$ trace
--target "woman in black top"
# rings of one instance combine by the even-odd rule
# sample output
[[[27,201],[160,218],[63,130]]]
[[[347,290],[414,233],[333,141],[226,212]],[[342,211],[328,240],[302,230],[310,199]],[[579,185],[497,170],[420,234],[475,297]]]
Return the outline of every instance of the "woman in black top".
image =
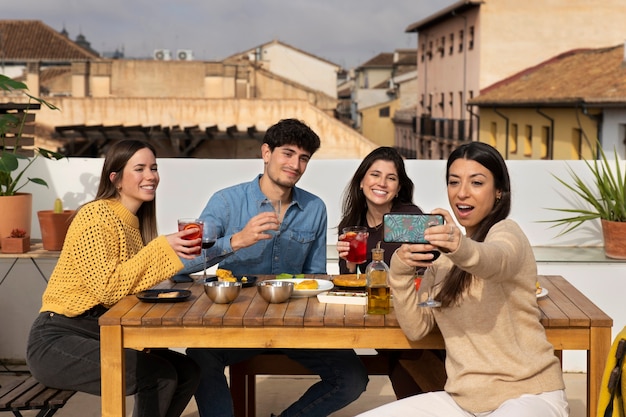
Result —
[[[344,227],[355,226],[366,226],[369,232],[366,262],[358,265],[346,261],[350,242],[337,241],[340,274],[355,273],[357,266],[362,274],[366,267],[372,260],[371,251],[380,242],[384,251],[384,260],[389,265],[391,257],[400,244],[383,242],[383,215],[390,212],[403,213],[422,213],[421,209],[413,203],[414,184],[406,172],[403,158],[393,147],[379,147],[366,156],[357,169],[344,193],[341,221],[338,226],[339,240],[343,238],[341,231]],[[390,364],[389,376],[398,399],[417,394],[426,391],[441,390],[446,379],[443,361],[446,351],[432,350],[379,350],[379,354],[389,356]]]
[[[364,273],[366,267],[371,261],[371,250],[381,241],[381,246],[385,251],[385,262],[389,265],[391,255],[401,244],[383,243],[383,215],[390,212],[409,213],[422,213],[421,209],[413,203],[413,183],[406,173],[403,158],[393,147],[379,147],[366,156],[356,171],[344,193],[344,198],[342,208],[342,217],[338,227],[339,231],[348,226],[366,226],[369,232],[367,254],[367,262],[358,265],[360,272]],[[357,265],[345,260],[349,247],[349,243],[339,241],[337,246],[340,258],[339,265],[341,274],[355,273]]]

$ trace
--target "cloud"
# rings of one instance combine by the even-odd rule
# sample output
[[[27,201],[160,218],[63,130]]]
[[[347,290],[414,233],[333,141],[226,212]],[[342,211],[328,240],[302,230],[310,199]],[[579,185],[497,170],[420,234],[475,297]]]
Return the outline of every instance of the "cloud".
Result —
[[[192,49],[196,59],[217,60],[275,39],[279,40],[347,68],[358,66],[380,52],[390,52],[399,48],[413,48],[417,46],[417,35],[404,33],[407,26],[452,3],[452,0],[421,1],[409,0],[395,0],[391,2],[376,0],[195,0],[108,0],[104,2],[97,0],[22,0],[3,12],[5,19],[38,19],[57,30],[66,29],[73,40],[81,32],[98,52],[109,52],[123,48],[127,57],[144,58],[151,57],[154,49]]]

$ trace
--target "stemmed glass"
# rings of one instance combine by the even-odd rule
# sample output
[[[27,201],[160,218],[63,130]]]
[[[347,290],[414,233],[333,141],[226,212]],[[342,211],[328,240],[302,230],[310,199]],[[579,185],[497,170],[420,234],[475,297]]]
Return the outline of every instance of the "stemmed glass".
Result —
[[[435,308],[441,306],[441,302],[433,299],[433,290],[436,285],[434,281],[434,274],[433,277],[433,281],[427,291],[427,300],[422,302],[418,303],[418,306],[422,307],[426,307]],[[438,221],[436,219],[432,219],[427,222],[426,227],[430,227],[434,226],[439,225]],[[428,269],[431,267],[427,268]]]
[[[432,308],[439,307],[441,306],[441,302],[434,300],[433,295],[433,290],[436,285],[434,282],[434,275],[432,275],[433,279],[433,281],[427,291],[427,300],[422,302],[418,302],[418,306],[423,307],[428,307]]]
[[[217,239],[217,229],[215,225],[210,223],[205,223],[203,228],[202,245],[202,251],[213,247]],[[207,266],[206,268],[207,258],[206,253],[202,252],[203,260],[203,282],[206,282],[206,278],[207,276],[206,272]]]

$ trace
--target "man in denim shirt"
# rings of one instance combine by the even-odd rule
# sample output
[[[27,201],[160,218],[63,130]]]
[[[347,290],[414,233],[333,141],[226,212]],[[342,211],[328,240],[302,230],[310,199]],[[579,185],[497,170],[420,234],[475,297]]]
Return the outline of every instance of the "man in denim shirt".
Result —
[[[306,124],[294,119],[284,119],[267,130],[261,150],[264,163],[264,172],[252,181],[227,188],[217,192],[210,199],[200,217],[205,223],[216,225],[218,238],[214,247],[205,251],[210,266],[219,263],[220,268],[229,269],[236,275],[293,273],[326,274],[326,233],[327,227],[326,206],[320,198],[295,186],[304,172],[311,157],[321,144],[319,138]],[[280,349],[287,355],[320,376],[321,380],[312,386],[294,403],[281,413],[281,417],[319,417],[326,416],[344,407],[359,397],[366,387],[368,380],[367,371],[353,350]],[[224,371],[226,366],[245,360],[264,351],[259,349],[190,349],[186,353],[199,364],[202,370],[202,378],[195,396],[200,416],[233,417],[233,406]],[[201,256],[185,263],[182,273],[196,272],[203,268],[203,260]],[[282,208],[278,216],[272,208],[272,203],[280,199]]]

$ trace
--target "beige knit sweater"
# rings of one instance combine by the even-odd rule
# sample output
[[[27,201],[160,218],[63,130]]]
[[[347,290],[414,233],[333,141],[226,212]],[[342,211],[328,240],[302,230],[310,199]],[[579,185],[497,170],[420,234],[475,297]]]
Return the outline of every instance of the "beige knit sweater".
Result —
[[[519,226],[513,220],[504,220],[493,226],[484,242],[476,242],[464,236],[455,252],[442,255],[426,273],[422,281],[419,293],[414,290],[413,277],[416,269],[405,265],[395,253],[392,259],[390,279],[394,297],[394,307],[402,329],[410,340],[417,340],[429,333],[436,323],[445,340],[447,354],[446,361],[447,380],[445,389],[463,409],[473,413],[492,411],[508,399],[516,398],[524,394],[535,394],[564,389],[561,368],[541,324],[535,289],[537,270],[532,248]],[[427,289],[433,281],[442,281],[454,263],[474,276],[473,284],[457,305],[447,308],[422,308],[417,306],[418,298],[425,299]]]
[[[144,245],[140,233],[138,218],[128,210],[117,200],[97,200],[85,205],[78,211],[69,228],[59,260],[53,272],[42,298],[41,312],[50,311],[72,317],[79,315],[97,305],[111,306],[127,295],[136,293],[149,288],[173,275],[184,266],[163,235]]]

